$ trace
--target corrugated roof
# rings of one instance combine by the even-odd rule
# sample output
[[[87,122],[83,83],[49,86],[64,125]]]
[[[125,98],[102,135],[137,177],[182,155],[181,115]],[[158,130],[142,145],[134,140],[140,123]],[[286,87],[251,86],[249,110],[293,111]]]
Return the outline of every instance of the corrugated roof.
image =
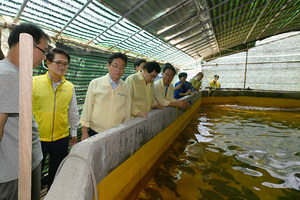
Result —
[[[286,32],[300,30],[300,0],[181,0],[121,0],[105,0],[101,1],[89,0],[36,0],[32,1],[10,0],[1,0],[0,5],[0,16],[10,16],[15,22],[33,22],[46,29],[49,34],[57,40],[61,39],[74,41],[86,45],[109,51],[122,51],[132,56],[153,59],[163,62],[170,62],[177,65],[185,65],[203,60],[210,60],[220,56],[250,48],[254,46],[256,41],[267,37]]]

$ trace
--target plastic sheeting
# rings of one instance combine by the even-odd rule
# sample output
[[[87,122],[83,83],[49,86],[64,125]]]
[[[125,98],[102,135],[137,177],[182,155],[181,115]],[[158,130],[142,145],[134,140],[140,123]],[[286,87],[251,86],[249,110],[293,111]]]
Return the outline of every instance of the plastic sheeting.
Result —
[[[120,51],[134,57],[140,57],[163,62],[170,62],[178,66],[188,66],[204,60],[208,61],[218,57],[246,50],[256,45],[255,41],[285,32],[300,30],[300,0],[293,0],[186,0],[104,0],[100,1],[92,0],[17,0],[1,0],[0,5],[0,17],[10,16],[14,22],[32,22],[42,26],[57,42],[62,39],[75,42],[109,52]]]

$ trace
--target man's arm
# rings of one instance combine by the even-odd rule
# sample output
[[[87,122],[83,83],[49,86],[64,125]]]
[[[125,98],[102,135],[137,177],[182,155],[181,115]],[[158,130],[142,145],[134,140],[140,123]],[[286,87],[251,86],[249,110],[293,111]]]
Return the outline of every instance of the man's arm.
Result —
[[[0,113],[0,142],[1,142],[3,134],[4,126],[6,122],[8,114],[6,113]]]
[[[191,92],[189,91],[185,93],[179,93],[180,98],[181,97],[186,96],[191,94]]]
[[[79,123],[79,114],[77,104],[76,95],[75,90],[73,85],[73,93],[72,98],[69,105],[68,115],[70,128],[70,132],[72,139],[70,143],[71,146],[75,145],[77,141],[77,130]]]
[[[94,95],[92,94],[93,88],[93,84],[92,81],[89,85],[86,95],[85,101],[84,104],[81,115],[80,121],[82,128],[82,132],[81,141],[89,137],[88,132],[88,127],[90,126],[90,122],[92,119],[91,120],[93,106],[94,104]]]
[[[147,118],[147,112],[145,115],[145,112],[141,112],[137,107],[134,100],[135,95],[134,92],[134,83],[135,85],[133,78],[132,80],[132,76],[129,76],[125,81],[129,86],[130,87],[131,99],[131,115],[135,117],[140,117]]]
[[[184,84],[180,82],[179,84],[175,86],[174,91],[181,89],[183,85]]]
[[[185,109],[190,107],[190,105],[187,101],[183,100],[179,101],[170,102],[170,104],[168,106],[176,107],[185,108]]]
[[[193,94],[195,91],[195,90],[193,86],[190,82],[186,82],[188,86],[188,87],[191,91]]]
[[[89,138],[88,129],[88,127],[86,127],[82,126],[82,132],[81,141],[85,140],[85,139]]]
[[[131,119],[131,98],[130,87],[127,88],[129,89],[125,91],[127,91],[126,94],[127,92],[126,98],[125,113],[125,117],[124,122],[125,122]]]

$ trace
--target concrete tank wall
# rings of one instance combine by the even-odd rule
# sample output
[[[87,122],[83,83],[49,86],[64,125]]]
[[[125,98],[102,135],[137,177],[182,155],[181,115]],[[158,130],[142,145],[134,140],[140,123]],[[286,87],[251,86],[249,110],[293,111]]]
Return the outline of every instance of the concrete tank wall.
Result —
[[[46,194],[45,200],[70,199],[93,199],[94,194],[93,189],[93,185],[91,173],[88,164],[95,174],[96,183],[97,185],[111,172],[130,157],[139,149],[154,137],[165,129],[187,110],[173,108],[169,107],[164,110],[154,110],[148,113],[148,119],[136,118],[119,125],[106,131],[89,138],[75,145],[70,151],[70,155],[80,156],[82,158],[76,157],[71,157],[67,158],[47,195]],[[202,93],[198,93],[195,97],[190,96],[185,99],[195,102],[201,98]]]

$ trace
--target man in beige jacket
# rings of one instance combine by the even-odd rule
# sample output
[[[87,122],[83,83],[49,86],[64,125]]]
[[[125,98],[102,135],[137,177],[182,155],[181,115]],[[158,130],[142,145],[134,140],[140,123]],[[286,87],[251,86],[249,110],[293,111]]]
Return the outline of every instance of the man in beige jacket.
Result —
[[[175,75],[175,69],[170,63],[166,63],[165,65],[164,63],[163,69],[162,78],[154,83],[154,96],[157,102],[160,106],[168,106],[186,108],[190,107],[190,105],[187,101],[183,100],[177,101],[174,97],[174,87],[172,83],[171,83]]]
[[[145,66],[143,71],[132,75],[127,78],[126,81],[129,84],[131,93],[131,116],[132,118],[137,117],[147,118],[148,116],[147,112],[148,112],[153,108],[163,109],[163,107],[159,106],[155,100],[153,95],[154,91],[154,85],[153,81],[160,72],[160,67],[158,63],[156,62],[148,62]]]
[[[124,72],[124,70],[127,64],[127,55],[120,53],[115,53],[109,57],[107,65],[108,71],[109,72],[106,76],[94,79],[90,82],[86,96],[85,101],[83,108],[81,117],[80,122],[82,126],[82,135],[81,140],[83,140],[98,133],[118,125],[129,120],[130,118],[130,112],[131,100],[130,89],[127,83],[120,79]]]

